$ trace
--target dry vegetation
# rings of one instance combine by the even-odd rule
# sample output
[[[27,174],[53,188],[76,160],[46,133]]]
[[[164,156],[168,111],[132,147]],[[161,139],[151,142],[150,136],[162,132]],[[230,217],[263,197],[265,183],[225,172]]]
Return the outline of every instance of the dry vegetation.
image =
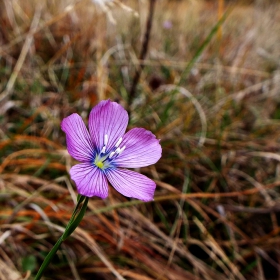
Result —
[[[163,155],[157,165],[139,170],[156,181],[158,185],[154,201],[150,203],[127,199],[111,188],[109,199],[92,198],[83,221],[71,237],[64,243],[45,275],[44,279],[133,279],[144,280],[153,279],[170,280],[280,279],[280,200],[279,196],[280,178],[280,106],[280,31],[279,2],[253,1],[247,5],[236,5],[219,31],[215,32],[199,57],[197,52],[217,21],[218,7],[215,1],[157,1],[148,55],[143,63],[144,67],[133,104],[128,104],[128,93],[135,70],[140,63],[138,59],[145,31],[148,1],[130,1],[124,2],[139,12],[139,18],[117,6],[111,9],[116,25],[90,1],[56,0],[37,1],[3,0],[0,4],[0,186],[0,280],[32,279],[47,253],[59,237],[73,210],[77,195],[74,183],[69,180],[68,172],[74,162],[65,150],[65,136],[60,127],[61,119],[75,111],[86,119],[91,108],[101,99],[110,98],[131,109],[130,127],[144,127],[154,132],[161,140]],[[195,63],[190,70],[187,65],[192,59]]]

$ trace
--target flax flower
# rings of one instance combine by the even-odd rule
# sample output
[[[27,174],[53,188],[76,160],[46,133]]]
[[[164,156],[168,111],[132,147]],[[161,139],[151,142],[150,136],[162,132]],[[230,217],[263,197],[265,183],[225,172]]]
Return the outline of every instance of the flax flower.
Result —
[[[107,100],[101,102],[93,108],[90,114],[88,123],[89,127],[88,131],[81,117],[75,113],[65,118],[62,122],[61,126],[66,135],[67,148],[70,155],[81,163],[74,166],[70,169],[70,176],[77,186],[78,192],[82,195],[89,197],[96,196],[103,198],[108,197],[108,181],[119,192],[125,196],[139,199],[145,201],[153,200],[154,193],[156,185],[152,180],[142,174],[123,168],[137,168],[147,166],[156,163],[161,156],[162,149],[157,138],[149,131],[142,128],[134,128],[125,133],[128,123],[128,115],[124,108],[117,103]]]

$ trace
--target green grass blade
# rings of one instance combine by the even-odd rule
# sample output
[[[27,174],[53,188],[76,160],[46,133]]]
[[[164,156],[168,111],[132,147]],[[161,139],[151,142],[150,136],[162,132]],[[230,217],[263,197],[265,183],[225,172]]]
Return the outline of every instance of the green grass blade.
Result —
[[[200,47],[198,48],[193,57],[189,62],[186,67],[182,74],[180,79],[178,83],[177,82],[177,86],[180,86],[182,83],[187,77],[187,76],[191,70],[196,61],[198,60],[202,53],[209,44],[214,35],[216,35],[219,29],[219,28],[225,21],[229,15],[233,8],[230,8],[226,10],[226,11],[216,24],[214,26]]]

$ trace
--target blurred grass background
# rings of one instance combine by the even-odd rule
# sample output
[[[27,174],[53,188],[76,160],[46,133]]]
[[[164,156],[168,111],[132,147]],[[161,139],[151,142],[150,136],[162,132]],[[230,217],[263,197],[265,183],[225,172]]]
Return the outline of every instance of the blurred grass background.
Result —
[[[63,245],[45,274],[44,279],[112,279],[167,280],[280,279],[280,200],[279,196],[280,178],[280,129],[280,1],[247,1],[155,0],[148,47],[142,60],[140,54],[144,44],[150,2],[146,0],[117,2],[101,7],[88,0],[38,1],[2,0],[0,4],[0,252],[0,280],[32,279],[46,255],[61,234],[72,213],[77,195],[76,189],[68,174],[70,167],[75,163],[66,150],[64,133],[60,129],[61,120],[73,112],[81,114],[86,121],[91,108],[101,100],[109,98],[118,102],[130,111],[131,117],[129,127],[143,127],[152,131],[161,141],[164,155],[156,165],[138,170],[156,181],[157,187],[154,202],[145,203],[123,197],[112,188],[108,199],[91,198],[87,212],[78,229]],[[135,74],[142,70],[132,99],[130,91]],[[219,21],[226,12],[224,20],[220,26]],[[132,11],[125,8],[120,3],[126,4]]]

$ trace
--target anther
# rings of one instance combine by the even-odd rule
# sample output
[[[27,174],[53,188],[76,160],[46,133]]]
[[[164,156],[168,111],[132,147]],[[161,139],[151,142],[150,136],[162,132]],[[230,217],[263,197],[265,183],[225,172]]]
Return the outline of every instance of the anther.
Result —
[[[104,146],[106,146],[108,142],[108,135],[106,133],[104,136]]]
[[[122,141],[122,136],[117,142],[115,146],[117,149]]]
[[[100,153],[102,154],[106,152],[106,146],[104,145]]]
[[[111,152],[110,156],[109,154],[109,159],[110,159],[114,156],[115,152]]]
[[[117,148],[119,149],[118,154],[119,155],[125,150],[126,146],[123,146],[121,149]]]

